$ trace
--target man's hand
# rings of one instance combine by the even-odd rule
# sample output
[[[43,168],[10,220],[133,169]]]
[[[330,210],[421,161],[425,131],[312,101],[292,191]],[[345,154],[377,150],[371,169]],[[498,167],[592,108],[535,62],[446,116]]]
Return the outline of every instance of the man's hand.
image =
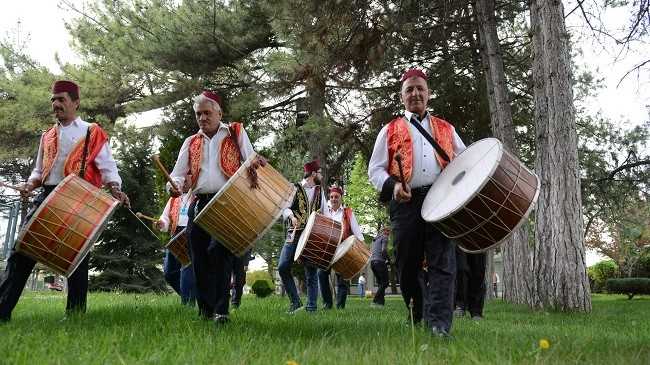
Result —
[[[30,196],[33,190],[37,188],[40,184],[39,185],[37,181],[30,180],[20,186],[20,190],[19,191],[21,195],[21,197],[26,198]]]
[[[395,183],[393,196],[395,200],[399,203],[402,202],[409,202],[412,196],[410,190],[406,192],[401,182],[396,182],[398,183]]]
[[[107,184],[109,188],[109,190],[112,196],[119,201],[125,206],[130,209],[131,208],[130,203],[130,201],[128,197],[125,193],[121,191],[119,186],[116,182],[111,182]]]
[[[296,228],[298,227],[299,223],[298,219],[293,215],[292,215],[290,219],[291,219],[292,225],[292,227]]]
[[[154,226],[157,230],[162,231],[164,227],[164,224],[162,220],[156,220],[158,221],[154,222]]]

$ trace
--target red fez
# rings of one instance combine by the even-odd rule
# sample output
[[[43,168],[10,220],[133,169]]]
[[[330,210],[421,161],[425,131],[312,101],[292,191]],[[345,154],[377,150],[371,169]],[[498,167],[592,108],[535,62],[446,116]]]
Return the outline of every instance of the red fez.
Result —
[[[320,169],[320,165],[318,160],[316,159],[313,160],[305,164],[304,165],[304,172],[307,173],[315,172],[319,170]]]
[[[421,70],[419,69],[413,68],[404,72],[404,73],[401,78],[400,82],[403,82],[408,79],[412,77],[420,77],[424,79],[425,80],[427,80],[427,77],[425,73]]]
[[[79,88],[77,84],[71,81],[64,80],[60,80],[53,83],[52,88],[52,92],[53,94],[57,94],[63,92],[74,93],[78,95],[79,93]]]
[[[334,185],[329,188],[329,193],[336,192],[340,195],[342,196],[343,195],[343,191],[342,188],[336,185]]]
[[[221,97],[217,94],[214,92],[208,90],[204,90],[202,94],[204,96],[214,101],[221,107]]]

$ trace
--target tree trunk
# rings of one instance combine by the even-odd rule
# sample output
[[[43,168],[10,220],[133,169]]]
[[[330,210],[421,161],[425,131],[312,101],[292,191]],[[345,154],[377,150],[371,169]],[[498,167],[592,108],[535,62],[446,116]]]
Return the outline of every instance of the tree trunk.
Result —
[[[534,299],[530,304],[536,307],[563,310],[591,311],[590,289],[586,272],[580,186],[577,150],[577,136],[573,103],[571,62],[569,48],[569,36],[566,31],[562,3],[558,1],[531,0],[531,24],[533,59],[533,76],[536,134],[536,171],[541,180],[541,189],[536,214],[536,231],[533,257]]]
[[[493,135],[504,143],[505,147],[516,155],[518,154],[515,142],[511,108],[506,82],[498,36],[495,15],[495,0],[476,0],[476,6],[479,29],[479,37],[481,44],[481,52],[487,89]],[[530,251],[528,235],[525,225],[521,225],[501,246],[504,269],[502,278],[504,290],[503,297],[506,301],[516,303],[528,303],[531,296],[532,267],[530,261]],[[487,271],[486,281],[491,288],[492,273]]]

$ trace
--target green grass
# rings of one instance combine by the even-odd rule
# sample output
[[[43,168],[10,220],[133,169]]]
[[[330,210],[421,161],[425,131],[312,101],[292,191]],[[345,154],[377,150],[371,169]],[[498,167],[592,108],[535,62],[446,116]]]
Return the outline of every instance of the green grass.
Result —
[[[263,299],[247,296],[243,297],[242,307],[231,315],[232,323],[218,330],[211,323],[199,320],[195,309],[180,306],[177,295],[90,294],[88,314],[62,321],[65,304],[65,295],[48,293],[26,293],[19,302],[11,322],[0,326],[0,364],[286,364],[289,359],[301,364],[432,364],[512,363],[650,364],[650,297],[627,300],[625,296],[594,295],[592,314],[577,314],[534,312],[522,307],[492,301],[485,307],[485,321],[474,322],[466,318],[455,320],[452,341],[434,338],[421,328],[416,329],[414,347],[410,328],[404,325],[406,312],[399,297],[390,298],[384,310],[371,308],[367,299],[349,298],[348,307],[344,311],[335,310],[313,314],[302,312],[292,316],[285,314],[288,303],[287,298],[273,297]],[[539,339],[547,339],[551,345],[547,351],[539,349]]]

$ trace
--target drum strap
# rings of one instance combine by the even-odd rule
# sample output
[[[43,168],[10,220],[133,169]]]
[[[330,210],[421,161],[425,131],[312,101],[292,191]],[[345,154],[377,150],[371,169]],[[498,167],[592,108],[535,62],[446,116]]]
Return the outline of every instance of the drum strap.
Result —
[[[451,161],[447,153],[443,149],[435,140],[421,125],[418,121],[414,114],[410,119],[410,123],[414,125],[416,128],[434,148],[439,155],[447,162]]]
[[[88,126],[86,136],[85,138],[83,151],[80,169],[79,176],[83,179],[85,180],[86,158],[87,160],[88,151],[88,147],[90,136],[91,130],[91,126]]]

